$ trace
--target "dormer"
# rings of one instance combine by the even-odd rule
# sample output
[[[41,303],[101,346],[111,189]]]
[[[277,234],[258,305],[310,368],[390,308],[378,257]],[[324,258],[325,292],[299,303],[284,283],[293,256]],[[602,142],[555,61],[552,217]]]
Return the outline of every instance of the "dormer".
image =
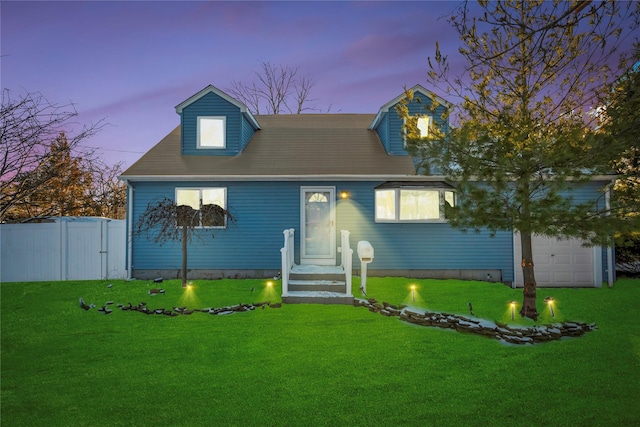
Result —
[[[182,155],[225,156],[233,156],[242,152],[255,132],[260,129],[260,125],[245,105],[213,86],[211,84],[175,107],[181,119],[181,151]]]
[[[418,115],[418,130],[426,137],[431,129],[435,126],[446,132],[448,128],[448,119],[445,112],[451,108],[451,104],[420,85],[416,85],[411,90],[414,94],[413,100],[407,106],[411,115]],[[388,155],[408,155],[405,146],[403,127],[404,122],[395,109],[396,105],[406,97],[405,92],[383,105],[378,112],[369,128],[371,130],[375,130]]]

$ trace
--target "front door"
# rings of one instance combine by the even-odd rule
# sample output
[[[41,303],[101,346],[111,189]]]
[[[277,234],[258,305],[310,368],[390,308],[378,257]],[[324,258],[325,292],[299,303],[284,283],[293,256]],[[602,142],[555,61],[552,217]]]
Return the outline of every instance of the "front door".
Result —
[[[335,187],[301,187],[301,264],[335,265],[336,254],[335,231]]]

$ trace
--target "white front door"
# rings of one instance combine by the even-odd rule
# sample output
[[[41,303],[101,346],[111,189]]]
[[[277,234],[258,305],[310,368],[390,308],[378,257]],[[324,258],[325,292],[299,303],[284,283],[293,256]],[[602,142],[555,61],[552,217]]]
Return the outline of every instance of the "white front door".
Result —
[[[301,253],[300,260],[301,264],[335,265],[336,254],[335,207],[335,187],[301,187]]]

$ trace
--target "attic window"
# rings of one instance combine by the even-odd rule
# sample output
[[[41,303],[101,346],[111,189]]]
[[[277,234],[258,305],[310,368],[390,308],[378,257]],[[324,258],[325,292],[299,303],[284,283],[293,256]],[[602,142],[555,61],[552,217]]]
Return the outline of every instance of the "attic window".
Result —
[[[424,138],[429,137],[432,120],[430,116],[426,115],[422,115],[417,118],[416,125],[416,135],[420,138]],[[403,141],[406,147],[406,139],[407,135],[406,133],[406,129],[404,129],[404,125],[406,125],[406,118],[403,122]]]
[[[222,116],[199,116],[197,119],[197,147],[203,149],[222,149],[226,147],[226,117]]]
[[[447,206],[455,207],[455,197],[454,188],[445,182],[421,183],[398,183],[390,182],[378,186],[375,190],[375,222],[442,222],[446,221],[445,211]]]
[[[429,136],[429,129],[431,124],[431,120],[430,116],[422,116],[418,118],[417,123],[417,127],[419,135],[422,138]]]

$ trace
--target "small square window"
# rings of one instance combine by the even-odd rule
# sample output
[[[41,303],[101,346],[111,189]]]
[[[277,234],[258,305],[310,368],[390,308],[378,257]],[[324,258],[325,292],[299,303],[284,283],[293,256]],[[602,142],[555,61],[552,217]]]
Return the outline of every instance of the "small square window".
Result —
[[[226,117],[203,116],[198,117],[197,126],[197,144],[198,148],[225,148],[226,144]]]

